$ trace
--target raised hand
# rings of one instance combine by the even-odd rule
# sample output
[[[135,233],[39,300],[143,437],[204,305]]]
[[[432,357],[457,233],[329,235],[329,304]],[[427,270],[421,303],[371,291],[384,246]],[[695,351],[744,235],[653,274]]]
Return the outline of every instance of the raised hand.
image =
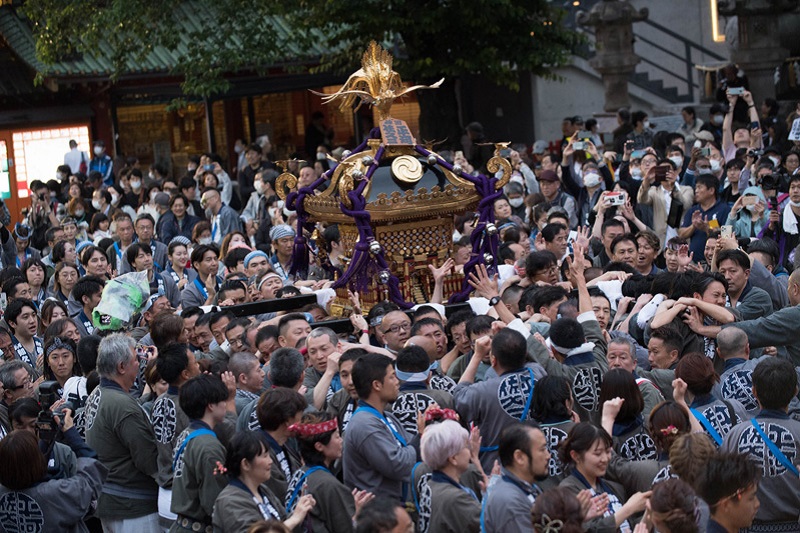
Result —
[[[483,297],[489,299],[499,295],[497,284],[497,275],[490,277],[485,265],[481,264],[477,264],[474,272],[470,273],[468,282],[478,295]]]
[[[435,282],[437,283],[444,279],[445,276],[448,275],[455,264],[454,260],[451,258],[447,258],[441,266],[437,268],[432,265],[428,265],[428,267],[431,272]]]
[[[591,231],[588,226],[586,227],[578,227],[576,237],[574,242],[575,246],[578,246],[585,250],[589,248]]]

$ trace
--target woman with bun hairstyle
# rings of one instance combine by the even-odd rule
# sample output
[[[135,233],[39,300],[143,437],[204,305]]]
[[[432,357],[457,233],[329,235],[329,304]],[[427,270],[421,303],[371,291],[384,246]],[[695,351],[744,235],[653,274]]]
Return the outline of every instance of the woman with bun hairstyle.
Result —
[[[714,386],[719,380],[711,360],[702,353],[687,353],[680,359],[675,369],[676,379],[681,379],[686,385],[685,401],[689,406],[692,416],[698,420],[707,434],[720,446],[725,435],[738,423],[749,418],[746,410],[742,404],[735,400],[723,400],[714,396],[713,391]],[[674,398],[678,400],[677,390]]]
[[[575,495],[588,488],[592,496],[606,495],[605,503],[595,501],[595,505],[602,506],[603,516],[587,521],[587,531],[609,533],[617,531],[630,532],[632,527],[628,519],[632,516],[643,511],[650,492],[637,492],[627,499],[623,487],[604,478],[611,458],[613,441],[607,431],[590,423],[582,422],[573,427],[568,437],[562,444],[560,452],[562,462],[571,469],[571,474],[558,485],[565,488]]]

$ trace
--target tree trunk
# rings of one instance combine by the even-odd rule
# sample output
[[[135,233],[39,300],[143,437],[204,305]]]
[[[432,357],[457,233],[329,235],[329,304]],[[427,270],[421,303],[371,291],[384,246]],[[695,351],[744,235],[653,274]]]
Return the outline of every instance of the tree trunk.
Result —
[[[436,140],[443,143],[436,146],[437,150],[449,149],[460,150],[461,146],[460,140],[463,132],[459,119],[455,80],[448,79],[437,89],[416,91],[420,107],[420,139],[416,139],[419,143]]]

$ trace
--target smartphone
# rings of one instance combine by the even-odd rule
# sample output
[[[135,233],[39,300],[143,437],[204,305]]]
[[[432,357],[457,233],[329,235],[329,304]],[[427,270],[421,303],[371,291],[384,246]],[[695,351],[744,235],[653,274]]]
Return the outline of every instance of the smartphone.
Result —
[[[729,239],[733,237],[733,226],[731,225],[724,225],[721,227],[720,234],[721,238],[725,239]]]
[[[711,152],[710,148],[708,147],[704,147],[706,148],[701,148],[700,151],[699,155],[705,157],[709,157]]]
[[[758,129],[760,128],[760,124],[758,121],[754,121],[750,123],[750,128],[751,130]]]
[[[758,201],[758,197],[752,195],[742,196],[742,205],[746,206],[755,205]]]
[[[744,87],[729,87],[726,94],[739,96],[743,95],[745,90]]]
[[[657,185],[664,181],[666,177],[668,171],[671,167],[668,165],[657,165],[654,172],[655,176],[654,183]]]
[[[646,154],[646,150],[634,150],[631,154],[631,159],[641,159]]]
[[[574,150],[585,150],[586,148],[586,142],[582,141],[574,141],[573,146]]]
[[[213,164],[205,164],[207,165],[203,165],[204,170],[207,171],[213,171],[214,167]]]
[[[511,150],[509,149],[504,149],[500,151],[500,155],[505,158],[509,158],[511,153]]]

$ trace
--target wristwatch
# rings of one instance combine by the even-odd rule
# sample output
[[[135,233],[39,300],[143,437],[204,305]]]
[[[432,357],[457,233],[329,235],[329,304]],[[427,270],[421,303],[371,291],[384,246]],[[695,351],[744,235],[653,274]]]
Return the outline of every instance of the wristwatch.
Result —
[[[496,306],[500,301],[502,299],[498,296],[493,296],[489,301],[489,305],[492,307]]]

